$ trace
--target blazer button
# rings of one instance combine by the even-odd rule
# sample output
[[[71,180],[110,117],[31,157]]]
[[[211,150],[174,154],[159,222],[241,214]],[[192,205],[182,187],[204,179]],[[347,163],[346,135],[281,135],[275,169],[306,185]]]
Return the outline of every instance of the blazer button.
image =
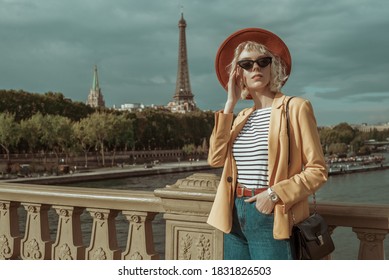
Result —
[[[227,182],[231,183],[232,181],[232,177],[230,176],[227,177]]]

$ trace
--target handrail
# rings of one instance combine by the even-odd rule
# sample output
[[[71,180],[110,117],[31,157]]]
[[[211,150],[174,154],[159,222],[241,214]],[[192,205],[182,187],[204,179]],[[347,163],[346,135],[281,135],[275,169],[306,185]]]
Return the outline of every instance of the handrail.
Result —
[[[45,202],[51,205],[68,205],[78,207],[88,207],[103,208],[119,210],[128,210],[143,211],[146,209],[150,212],[165,212],[162,207],[160,198],[154,196],[153,192],[141,191],[135,191],[111,189],[68,187],[43,185],[0,183],[0,200],[20,202],[39,203]]]

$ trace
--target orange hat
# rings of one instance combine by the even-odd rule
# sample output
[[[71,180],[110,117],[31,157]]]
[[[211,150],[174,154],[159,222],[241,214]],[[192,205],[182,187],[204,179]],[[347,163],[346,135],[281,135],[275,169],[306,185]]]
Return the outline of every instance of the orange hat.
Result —
[[[278,56],[285,63],[287,76],[289,76],[291,71],[291,57],[287,46],[278,36],[271,32],[260,28],[248,28],[239,30],[232,34],[222,43],[217,52],[215,62],[215,67],[217,76],[223,88],[227,89],[228,80],[229,80],[228,66],[232,61],[236,47],[241,43],[247,41],[253,41],[264,45],[274,56]]]

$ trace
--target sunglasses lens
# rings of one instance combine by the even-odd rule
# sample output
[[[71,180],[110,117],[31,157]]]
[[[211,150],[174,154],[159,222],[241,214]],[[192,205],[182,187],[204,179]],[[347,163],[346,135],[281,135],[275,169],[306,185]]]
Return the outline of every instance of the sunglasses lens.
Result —
[[[240,67],[246,70],[250,70],[253,67],[254,61],[248,60],[242,60],[244,61],[239,61],[238,64]]]
[[[272,59],[271,57],[263,57],[265,58],[260,58],[254,61],[252,60],[244,60],[238,61],[238,65],[242,68],[246,70],[251,70],[253,67],[254,63],[256,63],[260,66],[259,67],[263,68],[267,66],[271,63]]]
[[[263,68],[264,67],[268,66],[270,64],[271,60],[271,58],[270,57],[267,57],[259,59],[256,61],[259,66]]]

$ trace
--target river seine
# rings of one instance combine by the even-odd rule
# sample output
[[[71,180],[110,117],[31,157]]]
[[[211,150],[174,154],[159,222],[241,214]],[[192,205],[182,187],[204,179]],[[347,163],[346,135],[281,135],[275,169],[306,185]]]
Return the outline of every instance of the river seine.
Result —
[[[361,203],[362,204],[389,204],[389,169],[384,170],[357,173],[330,176],[325,186],[320,189],[317,194],[317,201]],[[173,184],[179,179],[186,178],[194,172],[185,172],[183,173],[176,173],[143,177],[131,177],[124,179],[91,182],[72,184],[72,186],[104,188],[126,189],[133,190],[152,190]],[[359,245],[359,241],[351,228],[336,228],[333,234],[333,237],[336,249],[332,256],[335,259],[357,259]],[[164,225],[161,214],[158,214],[153,224],[154,236],[154,241],[156,245],[156,249],[163,259],[164,252]],[[123,250],[125,246],[126,234],[125,226],[122,230],[118,224],[118,239],[119,245]],[[389,236],[387,236],[385,242],[385,248],[386,256],[389,256]],[[220,168],[202,172],[208,173],[221,174]],[[123,217],[118,216],[118,223],[121,224],[120,220],[126,221]],[[85,231],[89,231],[88,226],[86,225]],[[84,240],[85,244],[88,244],[88,240]]]

